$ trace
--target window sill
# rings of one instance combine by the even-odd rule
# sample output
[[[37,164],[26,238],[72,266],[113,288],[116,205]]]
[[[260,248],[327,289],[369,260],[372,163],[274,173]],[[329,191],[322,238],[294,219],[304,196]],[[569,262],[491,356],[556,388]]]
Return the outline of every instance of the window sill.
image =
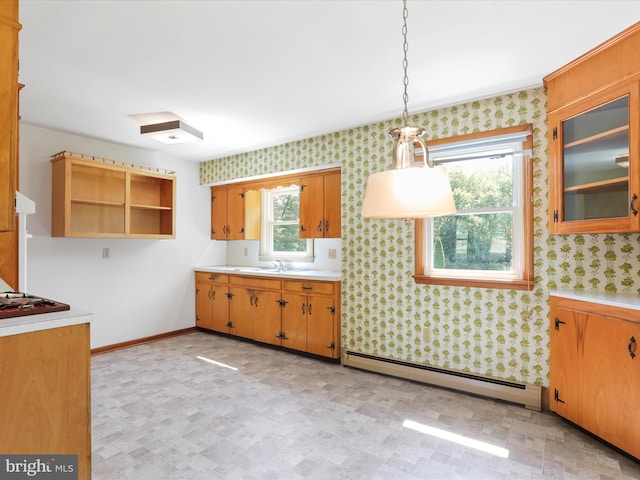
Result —
[[[471,287],[500,289],[519,290],[533,290],[536,281],[530,280],[508,280],[486,279],[457,278],[449,277],[430,277],[422,275],[413,275],[414,281],[419,284]]]

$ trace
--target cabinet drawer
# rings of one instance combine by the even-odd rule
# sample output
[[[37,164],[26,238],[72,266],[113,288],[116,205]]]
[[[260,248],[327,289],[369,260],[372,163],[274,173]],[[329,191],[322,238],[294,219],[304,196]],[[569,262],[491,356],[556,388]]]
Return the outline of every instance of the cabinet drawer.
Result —
[[[230,280],[231,285],[235,285],[247,287],[251,288],[264,289],[281,290],[281,280],[277,278],[261,278],[237,275],[231,275]]]
[[[229,275],[225,274],[222,274],[214,272],[196,272],[196,282],[209,282],[226,284],[229,283]]]
[[[307,281],[301,280],[284,280],[284,290],[293,292],[297,292],[321,294],[334,295],[334,282],[329,282]]]

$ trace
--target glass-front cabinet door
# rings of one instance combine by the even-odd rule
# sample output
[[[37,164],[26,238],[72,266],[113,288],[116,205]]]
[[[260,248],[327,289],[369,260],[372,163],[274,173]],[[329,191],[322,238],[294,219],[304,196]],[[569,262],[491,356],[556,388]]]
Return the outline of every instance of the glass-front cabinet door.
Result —
[[[638,160],[639,147],[638,142],[638,84],[634,83],[623,88],[590,97],[586,100],[558,111],[549,117],[550,191],[550,233],[605,233],[639,231],[640,187]]]

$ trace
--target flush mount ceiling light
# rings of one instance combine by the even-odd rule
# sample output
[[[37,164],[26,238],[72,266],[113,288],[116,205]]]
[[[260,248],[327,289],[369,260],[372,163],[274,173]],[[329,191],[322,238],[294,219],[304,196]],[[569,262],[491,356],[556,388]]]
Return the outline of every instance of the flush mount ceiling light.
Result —
[[[403,1],[403,15],[404,23],[402,27],[404,55],[403,63],[404,75],[403,113],[404,127],[391,129],[389,134],[394,140],[392,169],[372,174],[368,179],[364,199],[362,216],[366,218],[391,219],[400,219],[421,218],[452,214],[456,212],[452,192],[446,171],[441,167],[436,167],[430,159],[427,147],[421,138],[424,128],[408,126],[407,92],[408,80],[407,69],[408,65],[407,56],[408,47],[407,36],[407,4]],[[421,158],[421,167],[412,166]]]
[[[615,164],[620,167],[624,168],[628,168],[629,164],[629,154],[627,153],[625,154],[621,154],[616,156],[615,159]]]
[[[203,133],[181,120],[173,120],[160,123],[144,125],[140,126],[140,133],[160,142],[167,144],[177,144],[198,141],[203,139]]]

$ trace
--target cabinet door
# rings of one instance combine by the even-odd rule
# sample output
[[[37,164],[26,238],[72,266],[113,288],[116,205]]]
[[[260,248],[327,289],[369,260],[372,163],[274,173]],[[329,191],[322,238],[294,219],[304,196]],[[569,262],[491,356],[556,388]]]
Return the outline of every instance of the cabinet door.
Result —
[[[300,189],[300,238],[323,238],[324,218],[324,184],[322,175],[314,175],[303,177]]]
[[[333,357],[335,352],[334,323],[334,315],[335,311],[332,298],[320,296],[309,296],[307,300],[307,352],[319,355]]]
[[[256,290],[252,299],[253,311],[254,332],[253,339],[264,343],[280,345],[281,319],[281,308],[280,304],[281,296],[280,292],[266,291]]]
[[[211,238],[218,240],[226,240],[227,236],[227,192],[226,188],[222,188],[212,187],[211,192]]]
[[[196,282],[196,326],[202,328],[211,329],[213,328],[212,317],[211,287],[208,283]]]
[[[550,192],[551,233],[606,233],[638,231],[640,224],[638,213],[640,202],[637,198],[640,194],[638,136],[640,110],[638,82],[596,95],[549,116]]]
[[[584,338],[586,323],[586,315],[562,308],[556,308],[552,306],[550,332],[550,397],[549,401],[550,409],[573,422],[579,424],[580,420],[581,403],[583,398],[579,391],[581,379],[581,366],[585,355]]]
[[[308,308],[306,295],[302,295],[285,293],[283,299],[285,303],[282,312],[282,329],[283,335],[282,342],[282,346],[301,351],[307,351],[307,314]]]
[[[324,175],[324,238],[341,238],[341,172]]]
[[[583,410],[581,426],[640,459],[640,408],[640,358],[636,356],[640,351],[637,347],[637,343],[640,339],[640,324],[604,317],[597,315],[588,315],[586,334],[584,338],[584,348],[587,353],[582,360],[582,367],[584,372],[582,386]]]
[[[231,240],[238,239],[245,239],[245,234],[244,222],[245,220],[245,204],[244,191],[243,187],[230,187],[227,191],[227,238]]]
[[[253,320],[254,308],[254,290],[240,287],[230,287],[230,293],[232,296],[229,303],[230,326],[229,333],[235,335],[246,338],[254,338],[254,324]]]
[[[225,333],[229,333],[229,298],[227,295],[229,291],[229,287],[225,285],[212,284],[210,292],[211,300],[211,328],[215,331]]]

